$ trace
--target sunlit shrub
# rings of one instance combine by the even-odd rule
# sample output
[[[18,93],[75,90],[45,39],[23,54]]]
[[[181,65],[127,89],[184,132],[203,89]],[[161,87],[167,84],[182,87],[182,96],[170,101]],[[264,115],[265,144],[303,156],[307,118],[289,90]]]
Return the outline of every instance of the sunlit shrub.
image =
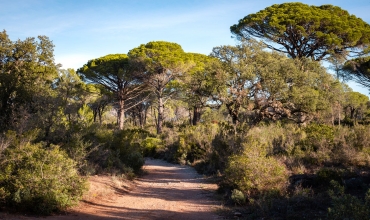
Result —
[[[218,132],[219,128],[217,124],[205,123],[201,123],[196,126],[182,126],[178,131],[174,129],[170,130],[165,129],[161,137],[163,145],[164,145],[162,149],[166,151],[161,153],[164,159],[182,164],[190,164],[202,162],[202,164],[208,164],[208,161],[212,158],[212,154],[215,152],[213,143],[214,139]]]
[[[303,139],[301,143],[301,147],[307,152],[312,151],[316,151],[324,149],[330,149],[333,147],[334,139],[334,131],[333,127],[323,124],[317,124],[313,123],[304,128],[305,133],[306,131],[306,138]]]
[[[162,151],[164,147],[161,139],[153,137],[148,137],[144,139],[141,144],[143,149],[144,156],[147,156],[154,157]]]
[[[56,146],[51,147],[51,149],[45,149],[39,144],[32,144],[26,143],[18,146],[6,149],[2,155],[2,161],[0,164],[0,197],[6,205],[15,207],[17,209],[22,209],[41,214],[48,214],[54,211],[64,210],[73,205],[80,199],[86,187],[85,180],[78,175],[75,162]]]
[[[247,194],[247,196],[270,191],[278,191],[283,192],[286,186],[286,184],[288,179],[286,167],[273,157],[267,157],[266,146],[254,140],[250,140],[244,144],[245,150],[241,155],[235,155],[230,157],[229,162],[225,171],[225,177],[228,182]]]
[[[231,197],[232,201],[237,204],[242,205],[246,203],[246,198],[244,194],[240,190],[234,189],[232,192]]]

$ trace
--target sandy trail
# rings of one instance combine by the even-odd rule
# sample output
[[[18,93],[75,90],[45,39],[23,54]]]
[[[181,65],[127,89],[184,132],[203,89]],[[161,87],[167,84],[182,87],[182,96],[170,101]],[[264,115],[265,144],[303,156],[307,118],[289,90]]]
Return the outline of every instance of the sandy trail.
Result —
[[[42,218],[50,220],[57,219],[126,219],[135,220],[140,219],[144,220],[149,219],[174,219],[179,220],[192,219],[223,219],[215,213],[220,206],[214,198],[214,194],[217,187],[215,184],[209,183],[191,167],[170,164],[161,160],[147,159],[144,168],[148,174],[136,180],[134,186],[121,185],[117,187],[109,183],[109,176],[104,179],[97,177],[90,179],[91,184],[95,184],[95,187],[101,187],[101,184],[109,185],[114,188],[114,193],[109,194],[89,200],[83,202],[69,214]],[[2,215],[0,219],[41,219],[39,218],[20,216],[15,217],[10,215]]]

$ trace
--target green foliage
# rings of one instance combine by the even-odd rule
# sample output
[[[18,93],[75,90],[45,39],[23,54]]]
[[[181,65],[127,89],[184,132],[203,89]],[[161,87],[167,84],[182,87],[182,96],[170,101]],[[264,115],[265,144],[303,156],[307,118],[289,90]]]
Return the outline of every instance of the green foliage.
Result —
[[[177,90],[176,85],[179,84],[174,82],[180,75],[184,75],[187,70],[194,64],[191,61],[190,56],[185,53],[179,44],[162,41],[154,41],[142,45],[129,51],[128,55],[143,74],[142,78],[148,88],[155,96],[157,100],[157,107],[158,113],[157,120],[157,133],[161,135],[164,118],[164,104]]]
[[[139,129],[125,129],[127,130],[118,131],[114,134],[113,139],[109,144],[111,149],[117,152],[122,163],[131,168],[136,172],[139,172],[141,168],[145,162],[142,153],[142,144],[145,139],[151,135],[147,131]]]
[[[25,210],[40,214],[50,214],[51,212],[64,210],[69,207],[77,203],[86,189],[86,185],[85,180],[78,175],[76,168],[76,164],[73,160],[69,159],[67,155],[56,146],[52,146],[51,149],[45,149],[39,144],[35,144],[25,143],[18,146],[6,149],[2,154],[2,161],[0,165],[0,185],[2,202],[19,210]]]
[[[313,120],[315,114],[330,108],[330,101],[328,97],[335,96],[334,89],[336,82],[330,74],[316,62],[306,59],[290,59],[283,55],[275,52],[271,53],[263,50],[263,44],[252,40],[240,42],[242,44],[235,46],[223,46],[213,48],[212,56],[218,58],[222,64],[212,66],[216,83],[213,84],[217,89],[213,94],[215,100],[225,105],[230,116],[234,124],[241,122],[241,112],[245,110],[248,124],[256,124],[262,121],[273,121],[287,119],[295,121],[300,124],[306,124]]]
[[[323,148],[332,148],[334,137],[334,132],[333,127],[328,126],[323,124],[317,124],[313,123],[304,128],[304,130],[306,133],[306,137],[302,142],[304,150],[311,151],[316,151]]]
[[[225,178],[233,185],[234,185],[249,196],[253,196],[262,193],[275,190],[283,193],[285,189],[287,181],[287,171],[284,165],[275,158],[267,156],[266,146],[254,140],[249,140],[243,144],[245,148],[243,153],[240,155],[234,155],[229,158],[229,162],[225,171]]]
[[[249,39],[253,37],[261,38],[269,48],[284,52],[293,58],[299,58],[306,57],[318,61],[323,59],[333,54],[338,54],[342,56],[346,56],[349,50],[360,50],[362,46],[368,45],[370,41],[370,26],[361,19],[336,6],[330,5],[312,6],[297,2],[290,2],[292,3],[275,4],[260,11],[254,14],[250,14],[240,20],[238,24],[231,26],[231,32],[240,38]],[[280,44],[283,48],[276,46],[270,42]]]
[[[182,85],[182,89],[184,93],[184,98],[187,103],[189,107],[193,109],[193,114],[192,125],[196,125],[200,122],[202,113],[203,113],[203,108],[207,105],[207,101],[209,101],[211,96],[215,90],[215,82],[214,75],[210,67],[219,60],[202,54],[192,53],[188,53],[192,60],[195,64],[188,72],[184,77],[181,77]]]
[[[217,156],[214,149],[213,142],[215,137],[219,131],[219,128],[217,124],[203,123],[196,126],[187,126],[181,129],[176,135],[176,139],[173,144],[170,148],[172,152],[171,156],[173,160],[181,164],[192,164],[196,165],[199,172],[206,173],[215,173],[219,169]],[[206,165],[203,167],[199,165]]]
[[[365,199],[365,203],[358,198],[349,194],[344,193],[344,187],[339,185],[337,182],[333,181],[331,183],[334,188],[328,192],[332,200],[332,206],[328,210],[328,219],[334,220],[347,219],[370,219],[370,189],[367,193]]]
[[[39,36],[37,40],[34,38],[27,38],[24,40],[11,41],[8,36],[5,30],[0,33],[0,116],[1,130],[3,131],[12,127],[20,129],[24,129],[24,119],[36,106],[31,100],[38,96],[48,92],[51,83],[56,76],[57,68],[54,62],[53,48],[54,46],[50,40],[45,36]]]
[[[128,56],[135,59],[142,59],[146,65],[145,68],[151,72],[152,74],[158,71],[163,71],[157,68],[172,69],[176,69],[185,64],[184,59],[186,55],[180,45],[176,43],[167,42],[163,41],[153,41],[146,44],[141,44],[140,46],[129,51]]]
[[[113,93],[117,100],[118,104],[118,112],[117,116],[119,124],[119,129],[123,130],[124,116],[124,112],[127,107],[128,103],[127,101],[138,96],[143,90],[140,86],[142,85],[140,79],[137,74],[130,62],[129,57],[125,54],[111,54],[95,59],[91,60],[81,68],[76,71],[85,79],[85,80],[95,84],[99,84],[109,91]]]
[[[240,190],[234,189],[232,192],[231,197],[232,201],[237,204],[242,205],[246,203],[246,198],[244,194]]]
[[[157,156],[158,153],[163,150],[163,142],[161,139],[152,137],[146,137],[141,144],[143,149],[144,149],[144,156],[153,156],[151,157]]]
[[[80,133],[75,133],[71,135],[71,136],[61,148],[67,152],[68,156],[76,162],[77,167],[81,173],[86,174],[87,170],[86,169],[88,165],[87,162],[87,158],[90,153],[92,143],[84,140]]]

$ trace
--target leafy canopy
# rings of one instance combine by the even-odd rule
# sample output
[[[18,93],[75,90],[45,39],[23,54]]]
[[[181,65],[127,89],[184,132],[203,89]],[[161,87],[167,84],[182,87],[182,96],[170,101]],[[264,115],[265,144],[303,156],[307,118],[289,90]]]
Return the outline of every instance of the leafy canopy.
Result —
[[[90,60],[81,68],[77,70],[78,72],[85,80],[102,85],[107,89],[113,92],[117,92],[121,84],[125,82],[130,76],[128,72],[128,68],[129,62],[127,54],[111,54],[96,59]]]
[[[158,103],[157,107],[158,111],[157,124],[157,133],[162,133],[163,113],[164,105],[177,91],[177,84],[176,80],[185,73],[191,66],[189,57],[183,50],[179,44],[162,41],[154,41],[142,45],[129,51],[128,56],[132,59],[136,66],[141,67],[141,71],[143,72],[143,80],[151,91],[155,94]]]
[[[160,74],[166,72],[171,75],[176,74],[183,72],[185,63],[186,54],[183,50],[179,44],[163,41],[154,41],[146,44],[142,44],[138,47],[130,50],[128,54],[130,58],[134,59],[139,60],[145,65],[145,69],[148,74]]]
[[[213,75],[210,73],[209,68],[213,62],[217,62],[218,60],[212,57],[203,54],[193,53],[188,53],[194,65],[191,69],[189,69],[188,73],[183,79],[183,87],[186,93],[186,101],[191,105],[204,106],[209,97],[214,89],[213,78],[212,80]]]
[[[317,112],[329,108],[329,102],[328,97],[332,96],[331,89],[335,83],[330,74],[316,62],[309,59],[290,59],[281,53],[265,51],[262,44],[254,40],[250,40],[236,46],[227,46],[215,47],[211,55],[218,58],[222,62],[222,66],[214,66],[215,78],[219,83],[218,90],[214,97],[224,104],[228,110],[235,124],[239,120],[239,116],[242,111],[247,111],[251,116],[252,123],[257,123],[264,119],[275,120],[286,118],[294,121],[298,123],[306,123],[313,119],[313,115]]]
[[[128,108],[126,105],[128,101],[138,96],[143,91],[141,86],[141,82],[130,62],[129,57],[125,54],[111,54],[95,59],[91,60],[81,68],[78,71],[86,80],[96,84],[100,84],[106,89],[114,94],[116,98],[118,103],[117,107],[118,111],[117,115],[119,124],[119,129],[123,129],[124,121],[124,111]]]
[[[250,14],[240,20],[238,24],[231,26],[231,32],[241,39],[248,39],[251,37],[261,38],[268,47],[275,50],[286,53],[293,58],[309,57],[317,61],[327,58],[333,54],[338,54],[344,56],[350,52],[359,52],[363,46],[369,45],[370,40],[370,26],[361,19],[336,6],[330,5],[312,6],[297,2],[291,3],[275,4],[260,11],[254,14]]]
[[[28,108],[32,105],[32,100],[36,94],[41,94],[45,93],[45,90],[49,89],[52,81],[57,75],[57,65],[55,65],[53,52],[54,46],[47,36],[40,36],[36,39],[32,37],[23,40],[11,41],[8,36],[5,30],[0,33],[0,123],[7,124],[11,121],[11,115],[15,113],[22,106]]]

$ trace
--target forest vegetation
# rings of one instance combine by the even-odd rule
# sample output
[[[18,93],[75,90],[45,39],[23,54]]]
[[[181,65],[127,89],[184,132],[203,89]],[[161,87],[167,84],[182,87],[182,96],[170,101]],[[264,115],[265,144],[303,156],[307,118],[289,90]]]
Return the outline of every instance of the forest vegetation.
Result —
[[[131,179],[140,173],[146,157],[160,158],[172,162],[194,166],[199,172],[217,177],[220,192],[228,204],[236,204],[248,210],[249,219],[297,219],[303,213],[317,219],[370,219],[370,104],[368,96],[352,91],[345,82],[350,79],[355,80],[370,89],[370,78],[368,50],[370,43],[370,25],[339,7],[330,5],[312,6],[299,3],[274,4],[254,14],[248,15],[231,27],[231,32],[240,41],[236,46],[225,45],[215,46],[209,55],[185,52],[179,44],[165,41],[152,41],[120,54],[111,54],[87,61],[79,70],[63,69],[54,62],[53,43],[47,36],[12,41],[4,30],[0,35],[0,206],[45,214],[63,210],[76,204],[86,190],[87,176],[104,173],[118,174]],[[323,61],[331,63],[334,75],[323,67]]]

